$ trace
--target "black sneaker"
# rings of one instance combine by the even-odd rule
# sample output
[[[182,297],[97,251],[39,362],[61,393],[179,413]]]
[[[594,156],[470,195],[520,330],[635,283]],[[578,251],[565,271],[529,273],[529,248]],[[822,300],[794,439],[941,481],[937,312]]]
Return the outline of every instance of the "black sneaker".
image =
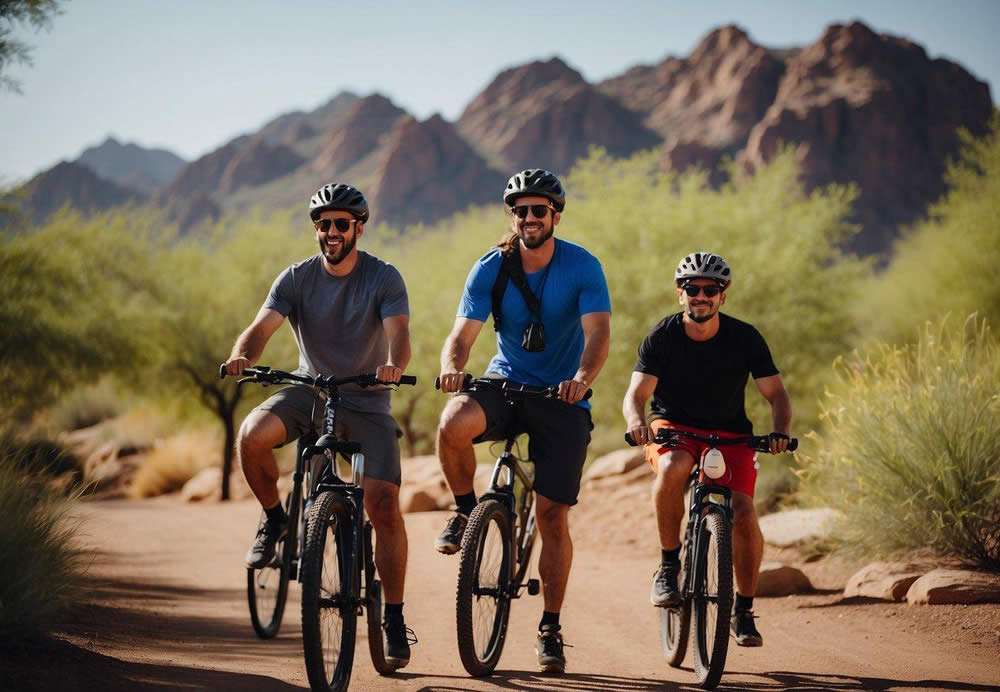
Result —
[[[438,552],[445,554],[453,554],[457,552],[461,549],[461,543],[465,528],[468,522],[468,516],[455,511],[449,519],[445,528],[435,541],[435,546]]]
[[[259,529],[254,542],[246,554],[245,559],[247,566],[254,569],[261,569],[269,565],[275,557],[275,548],[278,540],[286,534],[287,522],[277,523],[266,520]]]
[[[679,563],[661,564],[655,573],[650,594],[650,602],[657,607],[674,607],[679,605],[682,601],[678,586],[678,574],[680,567]]]
[[[763,645],[762,635],[757,631],[754,622],[755,617],[751,610],[734,610],[731,619],[731,632],[736,641],[737,645],[748,647],[759,647]]]
[[[386,618],[382,624],[384,633],[385,655],[387,661],[397,669],[405,667],[410,659],[410,645],[418,643],[413,630],[406,626],[403,618]]]
[[[565,670],[566,659],[564,653],[564,644],[559,625],[543,625],[538,633],[536,651],[538,658],[539,672],[553,674],[563,674]]]

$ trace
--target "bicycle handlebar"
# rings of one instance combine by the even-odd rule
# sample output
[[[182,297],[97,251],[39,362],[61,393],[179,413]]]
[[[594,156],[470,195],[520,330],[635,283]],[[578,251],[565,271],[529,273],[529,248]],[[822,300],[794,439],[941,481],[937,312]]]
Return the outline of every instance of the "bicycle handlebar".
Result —
[[[478,388],[491,389],[506,394],[530,396],[552,399],[560,399],[558,386],[539,387],[525,384],[513,383],[508,380],[497,378],[475,378],[470,374],[466,373],[460,391],[474,391]],[[585,401],[591,398],[593,391],[588,389],[580,401]],[[436,377],[435,382],[435,389],[440,390],[440,377]]]
[[[367,373],[346,377],[297,375],[265,366],[259,366],[251,368],[246,368],[242,374],[250,376],[239,380],[238,385],[247,382],[257,382],[267,384],[282,384],[296,382],[322,388],[329,388],[347,384],[357,384],[363,388],[380,385],[415,385],[418,379],[414,376],[406,375],[401,376],[399,382],[388,382],[377,379],[375,373]],[[219,379],[227,376],[225,363],[219,366]]]
[[[740,437],[730,438],[712,434],[704,435],[688,431],[665,428],[661,428],[656,434],[654,442],[659,444],[676,445],[677,438],[683,437],[703,442],[712,446],[729,445],[746,445],[756,451],[770,453],[770,437],[766,435],[762,436],[749,435]],[[788,446],[785,451],[796,451],[798,444],[798,438],[789,438]],[[627,431],[624,436],[626,443],[630,446],[638,446]]]

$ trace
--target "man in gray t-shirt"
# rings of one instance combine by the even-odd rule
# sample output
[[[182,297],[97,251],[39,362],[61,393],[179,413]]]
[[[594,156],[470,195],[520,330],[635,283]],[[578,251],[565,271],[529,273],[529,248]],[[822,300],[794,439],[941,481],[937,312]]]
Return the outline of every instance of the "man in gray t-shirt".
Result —
[[[238,375],[257,362],[273,332],[288,318],[300,351],[298,374],[348,376],[371,371],[383,382],[398,382],[411,356],[408,327],[409,311],[405,285],[397,268],[355,247],[370,214],[364,194],[347,184],[328,184],[310,199],[310,212],[321,253],[289,267],[278,276],[254,321],[238,338],[226,363],[227,374]],[[377,535],[375,561],[384,588],[386,656],[398,669],[408,664],[410,652],[402,610],[408,541],[399,507],[400,457],[398,438],[402,433],[390,414],[390,391],[387,387],[362,389],[356,386],[342,386],[336,433],[361,444],[367,460],[364,484],[365,507]],[[236,444],[244,474],[267,515],[246,557],[248,566],[257,570],[269,564],[288,521],[277,492],[278,467],[272,450],[322,425],[323,403],[311,387],[302,385],[285,387],[251,412],[242,424]]]

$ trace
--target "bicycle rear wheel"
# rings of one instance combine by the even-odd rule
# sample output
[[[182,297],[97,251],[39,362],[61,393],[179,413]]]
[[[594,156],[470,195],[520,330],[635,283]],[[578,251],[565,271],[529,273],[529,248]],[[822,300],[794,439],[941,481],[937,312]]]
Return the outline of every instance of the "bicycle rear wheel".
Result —
[[[343,499],[331,492],[324,492],[317,497],[307,516],[305,542],[302,559],[302,636],[307,674],[312,690],[346,690],[350,680],[354,658],[357,612],[352,598],[358,554],[352,535],[351,513]]]
[[[700,685],[706,689],[712,689],[718,684],[723,672],[728,649],[730,616],[733,602],[733,579],[730,524],[719,512],[712,511],[702,518],[697,541],[700,566],[695,568],[696,579],[693,602],[695,633],[695,671]]]
[[[247,568],[247,596],[252,626],[257,636],[263,639],[273,638],[279,631],[286,602],[291,564],[294,548],[287,535],[277,542],[274,560],[261,569]],[[261,523],[267,518],[262,516]]]
[[[396,671],[397,667],[386,659],[384,643],[382,635],[382,624],[384,617],[382,587],[380,580],[376,579],[371,539],[372,526],[368,524],[365,528],[365,548],[366,554],[373,563],[366,566],[366,598],[365,607],[368,636],[368,647],[374,669],[381,675],[388,675]]]
[[[464,667],[471,676],[488,676],[495,669],[503,649],[510,610],[510,588],[512,568],[511,541],[511,528],[507,509],[497,500],[488,500],[479,504],[471,514],[463,538],[458,583],[456,609],[459,654]]]

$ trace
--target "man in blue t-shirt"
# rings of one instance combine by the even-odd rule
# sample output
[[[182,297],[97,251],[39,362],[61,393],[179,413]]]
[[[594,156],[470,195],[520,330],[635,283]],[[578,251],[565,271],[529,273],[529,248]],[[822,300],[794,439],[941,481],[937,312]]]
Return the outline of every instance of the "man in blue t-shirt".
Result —
[[[435,543],[439,553],[457,553],[469,516],[477,502],[472,486],[476,468],[473,442],[506,438],[513,430],[528,432],[530,458],[535,462],[536,520],[543,544],[538,566],[544,589],[544,609],[537,642],[540,671],[563,673],[565,666],[559,616],[572,559],[572,545],[568,529],[568,509],[576,502],[592,424],[589,404],[583,399],[608,357],[611,301],[600,261],[582,247],[553,237],[566,201],[563,187],[554,174],[540,169],[529,169],[511,176],[503,196],[511,218],[511,234],[474,264],[467,280],[454,326],[442,349],[440,381],[443,392],[460,392],[471,348],[493,307],[494,288],[503,261],[515,272],[520,268],[537,305],[510,279],[499,303],[501,319],[494,318],[497,329],[497,352],[487,368],[486,374],[533,386],[558,385],[560,400],[533,398],[512,404],[496,391],[466,392],[453,397],[442,413],[438,433],[438,453],[444,473],[455,498],[457,509]]]

